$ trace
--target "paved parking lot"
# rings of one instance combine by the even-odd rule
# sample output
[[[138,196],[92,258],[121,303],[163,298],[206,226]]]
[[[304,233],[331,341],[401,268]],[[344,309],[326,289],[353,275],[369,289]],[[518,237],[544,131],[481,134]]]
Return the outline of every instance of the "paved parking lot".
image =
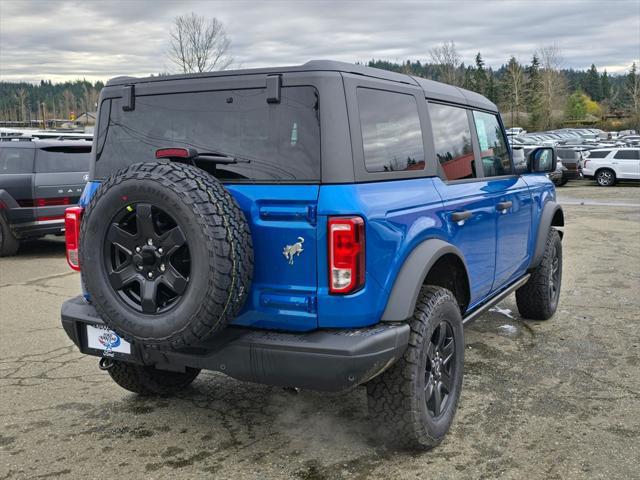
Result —
[[[16,258],[0,259],[0,479],[49,478],[288,478],[304,480],[386,478],[638,478],[640,450],[640,185],[601,188],[577,181],[559,189],[559,197],[566,200],[565,266],[559,312],[547,323],[520,320],[512,296],[466,330],[466,367],[460,408],[451,433],[440,447],[428,453],[397,452],[381,447],[368,429],[364,391],[359,390],[338,396],[303,391],[296,395],[277,388],[241,383],[214,373],[203,373],[189,389],[176,398],[139,398],[120,389],[97,366],[97,359],[81,356],[62,331],[59,321],[60,302],[79,292],[79,277],[65,266],[63,241],[51,238],[27,245]]]

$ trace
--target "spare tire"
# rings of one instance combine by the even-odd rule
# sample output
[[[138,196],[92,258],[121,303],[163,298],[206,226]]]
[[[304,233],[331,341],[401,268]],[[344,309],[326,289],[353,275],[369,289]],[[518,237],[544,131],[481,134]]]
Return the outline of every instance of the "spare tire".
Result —
[[[91,200],[84,214],[81,229],[80,261],[83,280],[97,311],[107,325],[128,341],[162,349],[177,349],[197,343],[225,327],[239,312],[246,300],[253,272],[253,251],[250,231],[246,220],[236,201],[217,179],[196,167],[182,164],[157,162],[136,164],[114,174],[103,183]]]

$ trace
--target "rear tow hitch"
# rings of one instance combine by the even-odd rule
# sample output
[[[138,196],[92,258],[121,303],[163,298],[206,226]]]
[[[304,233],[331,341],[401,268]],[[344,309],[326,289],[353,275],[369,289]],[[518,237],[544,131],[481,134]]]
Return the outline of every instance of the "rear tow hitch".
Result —
[[[100,370],[106,371],[113,367],[114,363],[112,359],[106,357],[102,357],[99,361],[99,366]]]

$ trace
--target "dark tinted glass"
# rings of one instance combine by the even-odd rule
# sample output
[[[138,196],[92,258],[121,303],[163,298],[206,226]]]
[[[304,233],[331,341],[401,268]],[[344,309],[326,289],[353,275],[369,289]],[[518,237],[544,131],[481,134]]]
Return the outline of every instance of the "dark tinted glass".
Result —
[[[421,128],[416,100],[412,95],[380,91],[371,89],[359,88],[357,94],[365,161],[365,165],[368,172],[384,172],[414,170],[424,170],[425,160]]]
[[[589,158],[604,158],[611,152],[608,150],[606,151],[593,151],[589,152]]]
[[[573,150],[567,149],[557,149],[556,152],[557,158],[562,161],[567,162],[573,163],[579,161],[579,153]]]
[[[640,150],[621,150],[615,153],[614,158],[616,159],[622,159],[635,160],[640,159]]]
[[[489,177],[513,174],[506,140],[499,122],[496,115],[483,112],[473,111],[474,122],[479,143],[484,174],[485,177]]]
[[[49,147],[38,150],[36,158],[36,173],[43,173],[78,172],[84,172],[89,170],[91,145],[80,147]]]
[[[33,173],[33,165],[34,149],[30,148],[4,148],[0,148],[0,174]]]
[[[112,100],[109,124],[103,149],[96,164],[96,176],[101,179],[116,170],[137,162],[154,161],[156,149],[172,147],[194,148],[201,153],[220,153],[239,158],[242,163],[216,166],[215,173],[218,178],[230,180],[281,181],[318,181],[320,177],[320,130],[317,92],[313,87],[286,87],[281,90],[281,104],[268,104],[266,89],[255,89],[173,94],[135,97],[135,110],[126,112],[122,110],[120,100]],[[99,137],[105,136],[101,118],[98,130]]]
[[[441,165],[447,180],[457,180],[477,177],[469,123],[466,110],[461,108],[437,104],[429,104],[429,110],[434,138],[435,153]]]

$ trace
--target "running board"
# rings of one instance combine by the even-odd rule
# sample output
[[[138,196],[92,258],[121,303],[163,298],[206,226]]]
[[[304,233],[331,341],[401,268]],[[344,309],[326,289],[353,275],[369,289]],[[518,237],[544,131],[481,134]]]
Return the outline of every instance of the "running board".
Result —
[[[529,279],[531,275],[527,274],[504,290],[498,293],[487,301],[486,303],[466,315],[463,319],[463,325],[466,326],[475,320],[493,306],[503,300],[516,290],[525,284]]]

